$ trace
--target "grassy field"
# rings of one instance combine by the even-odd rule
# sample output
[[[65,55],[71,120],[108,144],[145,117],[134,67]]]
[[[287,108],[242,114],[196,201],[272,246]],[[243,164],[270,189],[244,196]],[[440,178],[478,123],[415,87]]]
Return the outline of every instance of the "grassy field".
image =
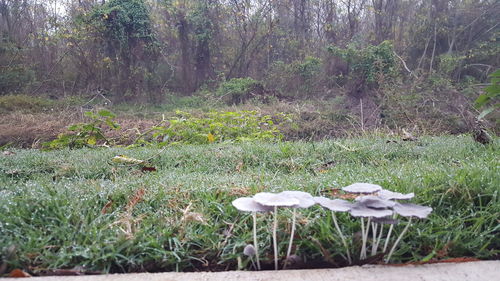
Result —
[[[416,142],[385,142],[390,138],[372,137],[320,142],[257,143],[171,146],[164,150],[149,148],[126,149],[122,148],[67,150],[45,152],[37,150],[14,150],[0,155],[0,246],[5,273],[17,267],[35,274],[51,273],[61,269],[105,272],[231,270],[250,267],[249,260],[241,254],[244,246],[251,242],[251,215],[237,211],[230,202],[239,196],[250,196],[261,191],[304,190],[314,195],[332,196],[332,190],[356,182],[372,182],[394,191],[416,193],[415,203],[431,206],[435,209],[428,219],[415,222],[395,253],[394,262],[422,261],[466,256],[482,259],[498,259],[500,251],[499,201],[500,173],[499,141],[487,147],[473,142],[470,136],[424,137]],[[333,226],[330,214],[317,206],[300,211],[294,251],[305,262],[301,267],[334,267],[346,265],[342,244]],[[272,268],[271,215],[259,215],[258,230],[264,268]],[[359,221],[345,214],[339,214],[340,224],[354,251],[353,257],[359,257]],[[280,225],[278,235],[281,258],[285,255],[290,229],[291,210],[282,210],[279,216]],[[110,159],[121,154],[140,159],[148,159],[157,172],[141,172],[139,167],[113,164]],[[396,235],[402,231],[404,223],[395,228]]]

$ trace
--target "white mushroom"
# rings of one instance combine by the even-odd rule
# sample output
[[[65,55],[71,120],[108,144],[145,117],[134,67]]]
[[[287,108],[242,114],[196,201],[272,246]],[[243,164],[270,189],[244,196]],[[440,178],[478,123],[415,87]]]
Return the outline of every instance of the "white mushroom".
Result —
[[[291,253],[296,224],[296,208],[308,208],[316,203],[313,198],[312,195],[306,192],[298,191],[284,191],[278,194],[289,197],[294,198],[299,200],[299,204],[292,206],[293,210],[292,221],[292,226],[290,238],[289,245],[287,252],[286,259],[284,264],[283,269],[286,269],[287,263],[290,257]]]
[[[348,201],[340,199],[334,199],[332,200],[328,198],[324,197],[314,197],[314,200],[323,207],[331,210],[332,216],[333,221],[336,229],[346,250],[347,257],[349,264],[352,264],[352,260],[350,254],[347,243],[344,236],[341,231],[336,218],[335,212],[345,212],[349,211],[353,204]]]
[[[371,221],[371,218],[380,218],[392,215],[394,211],[387,209],[376,209],[368,207],[363,203],[357,201],[350,210],[350,214],[355,217],[361,217],[362,244],[362,247],[360,255],[360,259],[366,259],[366,246],[367,238]],[[364,223],[364,217],[368,218],[366,226],[366,230]]]
[[[268,206],[262,205],[258,203],[252,198],[247,197],[243,197],[237,199],[232,202],[232,205],[239,210],[247,212],[252,212],[253,224],[253,233],[255,252],[258,270],[261,269],[258,250],[257,236],[256,223],[257,219],[256,214],[258,212],[266,212],[271,211],[274,209]]]
[[[407,203],[401,204],[403,203],[397,203],[394,207],[394,212],[400,215],[405,217],[409,217],[408,223],[399,236],[392,247],[385,261],[387,263],[388,263],[398,244],[408,229],[411,224],[412,218],[414,217],[422,219],[426,218],[432,211],[432,208],[430,207]]]
[[[403,194],[401,193],[395,192],[388,190],[382,189],[377,193],[380,198],[387,200],[408,200],[414,197],[414,193]],[[390,223],[389,231],[385,240],[384,246],[382,251],[385,252],[386,250],[395,224]],[[379,236],[380,239],[377,240],[377,246],[380,241],[382,233],[383,227],[385,223],[384,222],[381,226],[381,232]]]
[[[273,237],[273,246],[274,252],[275,270],[278,270],[278,260],[277,237],[276,233],[277,229],[277,207],[290,207],[295,206],[300,204],[300,201],[298,199],[288,196],[285,194],[278,194],[265,192],[261,192],[254,195],[253,199],[258,203],[267,206],[274,208],[274,214]]]
[[[299,200],[281,193],[276,193],[262,192],[254,195],[253,198],[256,202],[260,204],[265,206],[276,207],[291,207],[295,205],[297,205],[301,202]]]
[[[382,190],[382,187],[378,185],[367,183],[355,183],[348,186],[342,188],[343,191],[351,193],[365,193],[363,194],[373,193]]]
[[[256,268],[253,260],[253,256],[256,255],[257,252],[254,246],[250,244],[249,244],[247,245],[246,245],[243,251],[243,254],[249,257],[250,257],[250,259],[254,268]]]
[[[394,211],[387,209],[378,209],[367,207],[364,203],[358,202],[353,205],[353,206],[349,211],[352,216],[357,217],[377,218],[381,218],[392,215]]]
[[[394,207],[396,203],[392,201],[381,198],[377,196],[371,195],[368,195],[364,196],[360,196],[355,198],[355,201],[362,203],[363,203],[363,205],[370,208],[383,209],[390,208]]]
[[[372,219],[372,223],[380,225],[380,230],[378,236],[372,249],[372,255],[375,255],[382,238],[384,225],[389,224],[390,226],[386,239],[383,250],[384,253],[385,251],[392,232],[393,228],[398,222],[398,220],[394,218],[390,217],[385,217],[383,218],[374,218]],[[373,225],[371,226],[375,228]]]
[[[432,211],[433,209],[430,207],[424,206],[408,203],[397,203],[394,207],[394,212],[395,212],[400,215],[406,217],[416,217],[422,219],[426,218]]]
[[[383,189],[379,191],[378,192],[378,196],[383,199],[390,200],[407,200],[411,199],[416,195],[413,193],[404,194],[387,190]]]

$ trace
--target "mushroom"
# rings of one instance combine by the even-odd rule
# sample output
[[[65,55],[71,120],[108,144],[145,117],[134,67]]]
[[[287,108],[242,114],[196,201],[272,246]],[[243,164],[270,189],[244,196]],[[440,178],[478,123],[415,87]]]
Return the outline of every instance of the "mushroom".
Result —
[[[365,205],[366,207],[378,209],[385,209],[394,207],[396,202],[384,199],[378,196],[370,195],[365,195],[367,196],[362,196],[355,198],[355,202],[356,201]],[[378,228],[378,224],[372,220],[371,224],[373,237],[372,249],[371,250],[371,256],[375,255],[378,248],[378,244],[379,240],[377,238],[377,231],[379,231],[379,236],[380,240],[383,232],[383,223],[380,227],[380,231]]]
[[[390,208],[394,207],[396,203],[395,202],[384,199],[377,196],[371,195],[367,195],[365,196],[360,196],[355,198],[355,201],[361,203],[365,206],[370,208],[381,209]]]
[[[261,192],[254,195],[253,199],[258,203],[265,206],[273,207],[274,214],[273,237],[274,260],[275,262],[275,270],[278,270],[278,261],[277,236],[276,234],[278,221],[277,220],[277,207],[291,207],[295,205],[299,205],[300,201],[298,199],[282,194],[278,194],[265,192]]]
[[[398,244],[408,229],[411,224],[412,218],[414,217],[422,219],[426,218],[432,211],[432,208],[430,207],[407,203],[397,203],[394,207],[394,212],[404,217],[409,217],[408,223],[399,236],[392,247],[384,263],[388,263]]]
[[[249,257],[250,257],[250,259],[254,268],[256,268],[253,260],[253,256],[256,255],[256,250],[254,246],[250,244],[249,244],[247,245],[246,245],[243,251],[243,254]],[[260,271],[260,268],[259,269]]]
[[[382,240],[382,236],[384,232],[384,225],[388,224],[390,225],[388,234],[387,235],[387,239],[386,237],[384,248],[382,252],[386,252],[385,251],[387,247],[387,243],[391,234],[394,225],[398,224],[398,220],[394,218],[390,217],[386,217],[382,218],[374,218],[372,219],[372,223],[379,224],[380,226],[380,231],[377,240],[375,240],[375,244],[372,249],[372,256],[375,255],[381,240]]]
[[[311,194],[306,192],[298,191],[284,191],[278,194],[290,197],[299,200],[299,204],[292,206],[293,210],[292,221],[292,226],[290,238],[289,245],[287,252],[286,259],[284,264],[283,269],[285,269],[287,265],[287,261],[289,260],[291,253],[296,223],[296,208],[308,208],[315,204],[316,204]]]
[[[341,231],[336,218],[335,212],[344,212],[349,211],[353,204],[345,200],[340,199],[336,199],[332,200],[328,198],[324,197],[314,197],[315,202],[319,204],[323,207],[331,210],[332,216],[333,221],[336,229],[346,250],[347,257],[349,264],[352,264],[352,260],[350,254],[347,243],[344,236]]]
[[[379,191],[378,192],[378,196],[383,199],[390,200],[406,200],[411,199],[415,196],[414,193],[412,193],[404,194],[387,190],[383,189]]]
[[[352,216],[357,217],[361,217],[362,244],[362,247],[360,255],[360,259],[366,259],[366,245],[368,233],[372,217],[373,218],[380,218],[392,215],[394,211],[387,209],[378,209],[367,207],[364,203],[357,201],[349,211]],[[365,231],[364,218],[366,217],[368,218],[366,226],[366,230]],[[376,233],[373,234],[376,236]]]
[[[265,206],[258,203],[252,198],[247,197],[243,197],[237,199],[232,202],[232,205],[239,210],[247,212],[252,212],[253,224],[253,232],[254,246],[258,270],[261,269],[258,250],[257,236],[256,223],[257,218],[256,215],[257,212],[267,212],[272,210],[272,207]]]
[[[374,243],[372,247],[372,253],[371,251],[372,256],[375,255],[382,238],[384,225],[389,224],[390,226],[387,238],[386,239],[386,246],[394,225],[398,223],[398,220],[390,217],[385,217],[383,218],[373,218],[372,221],[372,227],[374,230]],[[378,233],[378,237],[376,238],[377,229],[377,225],[380,225],[380,229]],[[384,253],[385,251],[385,247],[383,251]]]
[[[413,193],[404,194],[396,192],[395,192],[388,190],[383,189],[377,192],[377,193],[380,198],[387,200],[407,200],[411,199],[416,195]],[[398,224],[396,223],[382,223],[382,227],[383,229],[383,224],[390,224],[389,230],[385,241],[384,246],[382,251],[385,252],[387,248],[390,237],[395,224]],[[377,241],[377,246],[380,241],[380,239],[379,238]],[[382,233],[381,233],[379,237],[381,237]]]
[[[367,183],[355,183],[348,186],[342,188],[343,191],[351,193],[360,193],[367,194],[376,192],[382,190],[382,187],[378,185]]]

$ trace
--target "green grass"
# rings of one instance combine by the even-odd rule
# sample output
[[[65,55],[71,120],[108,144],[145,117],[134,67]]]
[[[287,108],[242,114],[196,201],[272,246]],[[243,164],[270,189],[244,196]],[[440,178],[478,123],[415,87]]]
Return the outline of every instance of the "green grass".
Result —
[[[497,259],[500,252],[500,204],[498,194],[500,184],[499,141],[487,147],[473,142],[470,136],[426,137],[417,142],[386,143],[384,138],[365,138],[318,142],[256,143],[186,146],[173,146],[162,151],[150,148],[126,149],[122,148],[67,150],[44,152],[36,150],[14,150],[15,155],[0,155],[0,249],[9,269],[22,268],[36,274],[54,269],[84,266],[87,270],[109,272],[219,270],[236,270],[239,266],[249,268],[249,260],[241,255],[245,244],[252,243],[250,215],[236,210],[231,204],[232,200],[246,194],[250,196],[261,191],[303,190],[315,195],[329,195],[329,190],[360,181],[379,184],[388,189],[401,192],[416,192],[415,203],[432,206],[435,210],[427,220],[416,221],[394,255],[394,262],[419,261],[427,259],[468,256],[483,259]],[[316,205],[300,212],[294,251],[310,266],[336,266],[345,265],[341,241],[335,233],[330,214]],[[271,225],[271,215],[259,215],[259,240],[265,268],[272,268]],[[140,159],[149,159],[158,172],[141,173],[138,168],[112,165],[110,159],[121,154]],[[359,246],[354,234],[360,230],[359,221],[339,213],[341,227],[355,251],[353,257],[359,256]],[[281,257],[285,254],[290,226],[291,211],[282,209],[278,234]],[[145,190],[144,196],[130,211],[131,216],[127,217],[127,203],[141,187]],[[202,214],[202,221],[184,219],[183,211],[191,202],[190,212]],[[326,170],[321,166],[330,160],[335,163]],[[133,231],[125,233],[127,220]],[[7,253],[11,245],[15,245],[15,253]],[[396,227],[396,234],[403,230],[403,224]],[[102,212],[103,207],[110,202],[111,206]]]

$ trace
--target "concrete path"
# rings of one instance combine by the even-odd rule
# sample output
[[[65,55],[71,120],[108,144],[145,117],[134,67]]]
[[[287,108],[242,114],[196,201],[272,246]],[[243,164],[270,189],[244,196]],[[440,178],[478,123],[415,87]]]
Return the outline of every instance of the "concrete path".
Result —
[[[500,261],[478,261],[480,262],[456,263],[445,263],[414,266],[366,266],[360,267],[356,266],[336,269],[304,270],[260,271],[261,272],[243,271],[222,272],[212,273],[208,272],[198,273],[151,273],[121,274],[86,276],[60,277],[36,277],[36,281],[139,281],[143,280],[148,281],[179,281],[183,280],[190,281],[224,281],[241,280],[248,281],[252,280],[269,281],[300,281],[304,280],[335,281],[405,281],[409,280],[428,281],[500,281]]]

